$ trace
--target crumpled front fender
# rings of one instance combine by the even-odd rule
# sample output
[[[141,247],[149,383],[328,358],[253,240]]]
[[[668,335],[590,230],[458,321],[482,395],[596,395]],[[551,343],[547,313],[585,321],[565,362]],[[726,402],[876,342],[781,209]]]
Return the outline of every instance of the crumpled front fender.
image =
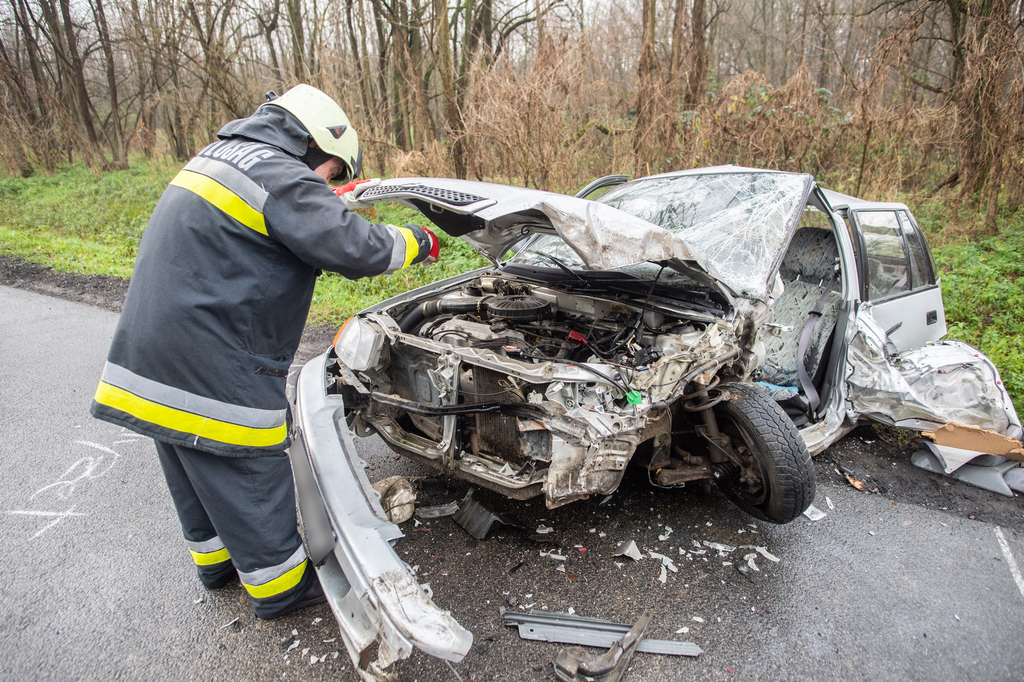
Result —
[[[386,520],[376,492],[371,488],[345,420],[342,396],[326,394],[324,378],[329,355],[324,354],[305,364],[297,378],[295,404],[296,435],[289,450],[297,483],[303,531],[329,604],[337,620],[352,662],[365,678],[373,679],[393,662],[410,656],[414,647],[443,660],[460,661],[470,649],[474,637],[447,612],[437,607],[390,544],[403,536],[399,527]],[[367,656],[373,643],[379,642],[378,659],[371,663]]]

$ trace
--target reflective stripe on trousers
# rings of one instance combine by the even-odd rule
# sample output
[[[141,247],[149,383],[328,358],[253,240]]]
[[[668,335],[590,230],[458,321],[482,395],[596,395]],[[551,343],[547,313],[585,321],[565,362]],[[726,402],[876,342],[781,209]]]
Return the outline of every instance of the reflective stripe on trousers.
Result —
[[[186,541],[195,562],[199,566],[209,566],[225,562],[230,560],[230,555],[218,535],[209,540],[201,542]]]
[[[260,599],[275,597],[293,588],[301,582],[308,564],[304,548],[300,545],[288,560],[278,565],[249,572],[239,572],[239,576],[243,585],[253,598]]]

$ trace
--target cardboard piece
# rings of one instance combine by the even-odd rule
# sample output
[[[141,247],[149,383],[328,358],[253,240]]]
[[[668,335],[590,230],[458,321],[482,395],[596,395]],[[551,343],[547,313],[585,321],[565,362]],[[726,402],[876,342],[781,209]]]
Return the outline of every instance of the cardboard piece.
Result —
[[[1019,440],[1004,436],[994,431],[983,429],[979,426],[954,423],[949,423],[931,432],[922,432],[922,436],[931,440],[938,445],[1000,456],[1017,461],[1024,462],[1024,448]]]

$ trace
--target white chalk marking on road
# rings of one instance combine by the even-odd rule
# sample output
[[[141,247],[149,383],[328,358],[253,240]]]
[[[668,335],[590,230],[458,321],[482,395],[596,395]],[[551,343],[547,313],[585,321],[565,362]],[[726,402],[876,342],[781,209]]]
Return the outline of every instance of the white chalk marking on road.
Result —
[[[97,479],[106,475],[116,464],[120,456],[117,452],[103,445],[89,441],[79,440],[74,443],[97,449],[106,454],[112,455],[110,462],[101,472],[95,474],[106,457],[102,455],[97,457],[86,456],[79,459],[66,470],[59,480],[41,488],[30,496],[30,500],[35,498],[45,491],[56,488],[58,496],[63,499],[67,499],[75,490],[75,486],[78,482],[89,479]],[[63,480],[73,473],[78,474],[75,478],[68,480]]]
[[[998,543],[1007,562],[1012,575],[1020,593],[1024,598],[1024,579],[1013,555],[1000,527],[996,526],[994,532]]]
[[[10,515],[22,515],[54,518],[53,520],[33,535],[30,539],[34,539],[40,536],[48,530],[59,523],[65,518],[85,516],[88,514],[74,512],[74,507],[65,512],[32,511],[30,510],[10,510],[6,513]]]

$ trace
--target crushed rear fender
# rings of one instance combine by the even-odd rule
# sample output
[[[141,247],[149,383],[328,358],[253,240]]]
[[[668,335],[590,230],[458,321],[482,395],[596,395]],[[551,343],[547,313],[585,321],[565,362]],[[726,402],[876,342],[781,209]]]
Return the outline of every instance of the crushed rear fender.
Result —
[[[449,613],[437,607],[415,578],[410,568],[396,555],[391,543],[404,536],[399,527],[386,520],[376,492],[372,489],[344,418],[343,397],[326,393],[324,380],[328,353],[309,361],[300,371],[295,390],[295,435],[289,451],[296,480],[303,535],[351,659],[364,679],[383,679],[383,671],[395,661],[410,657],[414,647],[436,658],[458,662],[469,652],[473,638]]]

